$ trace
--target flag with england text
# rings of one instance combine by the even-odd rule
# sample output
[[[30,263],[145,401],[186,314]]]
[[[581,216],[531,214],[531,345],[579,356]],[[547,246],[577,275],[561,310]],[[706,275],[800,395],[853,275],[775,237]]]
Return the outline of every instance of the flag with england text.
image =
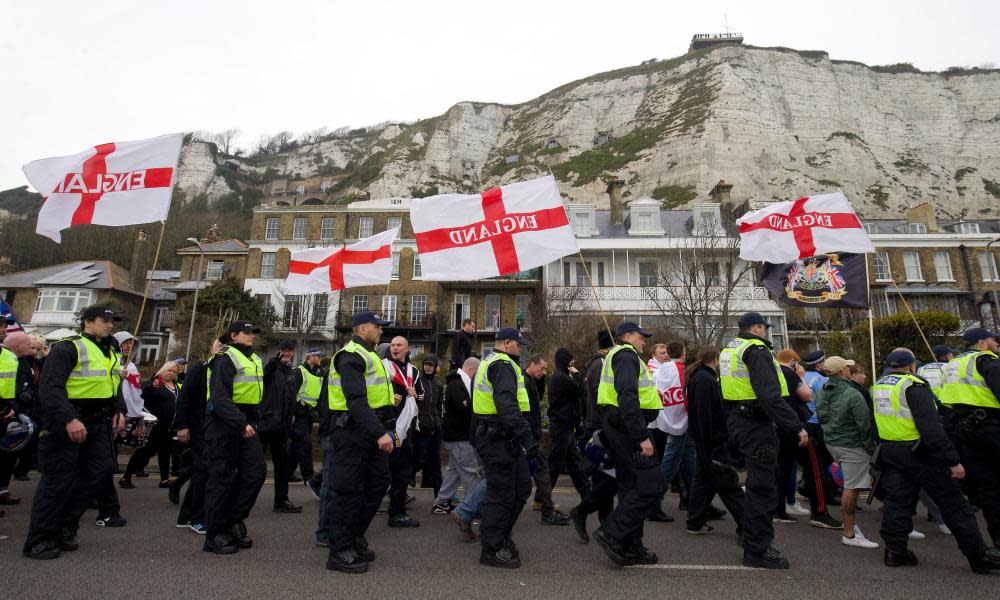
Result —
[[[284,291],[289,294],[313,294],[369,285],[389,285],[392,273],[392,244],[398,234],[399,228],[393,228],[341,248],[312,248],[292,252],[290,258],[289,273],[284,285]]]
[[[448,194],[416,199],[411,204],[410,214],[424,279],[441,281],[474,280],[512,274],[543,265],[580,251],[570,224],[557,186],[552,175],[540,178],[493,188],[476,195]]]
[[[869,308],[869,290],[866,267],[867,256],[863,254],[839,253],[829,253],[797,260],[783,264],[765,263],[761,270],[761,282],[776,301],[793,306],[823,308]]]
[[[791,201],[778,202],[762,209],[750,212],[737,220],[741,238],[740,259],[780,264],[821,254],[841,252],[856,253],[873,253],[875,249],[867,233],[848,200],[841,191],[833,193],[806,197]]]
[[[24,165],[22,169],[31,185],[43,196],[44,202],[38,215],[36,232],[59,243],[63,229],[85,224],[119,226],[164,221],[169,211],[172,188],[175,183],[183,134],[170,134],[146,140],[101,144],[74,155],[37,160]]]
[[[0,297],[0,318],[8,322],[7,329],[6,328],[7,333],[22,332],[23,328],[16,318],[10,306]]]

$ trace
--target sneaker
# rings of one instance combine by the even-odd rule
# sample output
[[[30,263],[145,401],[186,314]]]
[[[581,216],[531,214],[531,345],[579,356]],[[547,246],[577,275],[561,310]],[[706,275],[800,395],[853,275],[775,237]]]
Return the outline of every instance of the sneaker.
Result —
[[[95,523],[97,526],[108,527],[122,527],[126,525],[127,521],[119,514],[113,514],[115,515],[103,516],[99,516]]]
[[[321,483],[314,478],[310,478],[303,483],[310,491],[314,497],[318,500],[320,499]]]
[[[925,534],[914,529],[908,534],[909,539],[917,540],[921,540],[926,538]]]
[[[785,524],[798,523],[796,518],[786,514],[784,515],[775,514],[772,518],[772,524]]]
[[[190,527],[191,523],[192,522],[188,522],[182,523],[178,522],[176,525],[177,528],[186,528]]]
[[[707,524],[705,524],[700,527],[696,529],[687,528],[686,530],[688,534],[695,535],[702,535],[711,534],[715,533],[715,528]]]
[[[640,543],[638,545],[625,549],[625,557],[633,564],[648,565],[657,564],[658,560],[658,556],[653,552]]]
[[[790,515],[799,516],[809,516],[812,514],[808,508],[804,507],[796,501],[795,503],[789,504],[786,503],[786,513]]]
[[[166,480],[161,480],[158,485],[158,488],[163,489],[169,489],[171,486],[174,480],[170,479]]]
[[[236,546],[241,549],[251,548],[252,544],[252,539],[248,536],[247,529],[243,521],[237,521],[231,528],[229,532]]]
[[[320,539],[316,539],[315,544],[317,547],[328,548],[329,544],[328,540]]]
[[[843,526],[842,522],[833,518],[827,513],[814,516],[810,520],[810,525],[814,527],[828,529],[841,529]]]
[[[541,522],[543,525],[564,526],[568,525],[570,523],[571,517],[558,511],[553,511],[551,514],[545,515],[541,518]]]
[[[412,495],[407,495],[405,500],[405,504],[408,505],[416,501],[416,497]]]
[[[748,550],[744,550],[743,563],[744,566],[768,569],[789,569],[789,561],[776,549],[770,546],[761,554],[755,554]]]
[[[453,511],[455,507],[450,503],[435,503],[432,508],[432,514],[449,514]]]
[[[388,527],[403,528],[412,528],[419,527],[420,523],[418,520],[414,519],[404,512],[403,514],[388,518]]]
[[[326,569],[351,574],[358,574],[367,572],[368,568],[368,563],[361,560],[357,552],[352,548],[348,548],[340,551],[331,551],[326,564]]]
[[[206,535],[207,529],[204,523],[198,522],[193,522],[188,524],[188,527],[194,532],[199,535]]]
[[[914,552],[910,550],[906,550],[905,554],[899,554],[886,550],[884,557],[884,565],[891,567],[916,566],[919,562]]]
[[[287,499],[282,502],[276,503],[273,508],[273,512],[280,513],[294,514],[301,513],[303,509],[301,506],[292,503]]]
[[[842,535],[842,544],[847,546],[871,549],[876,549],[880,547],[878,543],[869,540],[862,534],[858,531],[855,531],[854,537],[849,537]]]
[[[515,569],[521,566],[519,557],[510,548],[502,547],[495,552],[489,552],[484,548],[481,553],[479,564],[500,568]]]
[[[587,528],[587,515],[581,512],[579,507],[575,507],[570,511],[569,515],[577,534],[583,543],[589,543],[590,537]]]
[[[943,523],[939,523],[937,526],[939,532],[945,535],[952,535],[952,533],[950,529],[947,525]]]
[[[661,509],[658,508],[652,513],[646,519],[652,522],[670,523],[675,521],[674,517],[666,513]]]
[[[625,552],[620,543],[607,536],[604,531],[603,527],[599,527],[594,533],[594,538],[607,555],[609,559],[617,565],[623,567],[632,564]]]
[[[459,515],[457,511],[451,513],[452,519],[458,528],[462,536],[468,541],[473,541],[476,539],[476,535],[472,528],[471,522],[465,520]]]
[[[218,554],[233,554],[238,552],[239,548],[236,543],[234,537],[227,533],[220,533],[213,536],[207,537],[203,544],[203,551]]]
[[[37,544],[29,549],[23,551],[23,555],[28,558],[39,560],[45,560],[57,558],[61,555],[60,543],[52,540],[47,540]]]
[[[543,512],[543,507],[541,501],[535,500],[532,504],[532,511]],[[561,509],[560,505],[554,503],[552,510],[557,511]]]
[[[120,488],[125,489],[134,489],[135,486],[130,479],[123,478],[119,480],[118,484]],[[137,474],[134,476],[138,476]]]

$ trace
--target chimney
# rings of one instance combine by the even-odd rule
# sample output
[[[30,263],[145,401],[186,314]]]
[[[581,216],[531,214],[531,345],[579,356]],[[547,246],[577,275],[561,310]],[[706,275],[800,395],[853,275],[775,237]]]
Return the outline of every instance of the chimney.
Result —
[[[929,203],[925,202],[909,209],[905,214],[907,223],[920,223],[925,225],[927,232],[932,233],[938,232],[940,229],[937,222],[933,205]]]
[[[134,244],[130,272],[130,283],[134,290],[143,290],[145,287],[147,272],[149,265],[149,234],[144,230],[140,229]]]
[[[609,179],[606,192],[609,196],[611,217],[612,224],[618,225],[622,225],[624,221],[624,212],[622,200],[622,190],[625,182],[621,179]]]
[[[730,193],[733,187],[733,184],[727,184],[724,180],[720,180],[709,192],[709,196],[712,201],[720,204],[721,205],[726,205],[731,204],[731,197]]]

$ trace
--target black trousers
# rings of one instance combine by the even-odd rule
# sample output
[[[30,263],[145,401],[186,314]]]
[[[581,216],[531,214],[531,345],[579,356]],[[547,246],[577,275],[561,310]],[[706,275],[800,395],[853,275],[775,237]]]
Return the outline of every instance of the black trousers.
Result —
[[[600,521],[604,521],[614,508],[614,500],[618,491],[616,479],[595,467],[589,466],[591,484],[588,494],[582,497],[581,502],[577,508],[582,514],[587,515],[596,512]]]
[[[189,484],[185,492],[178,514],[177,523],[183,525],[189,523],[204,523],[205,519],[205,488],[208,477],[205,442],[201,435],[192,435],[189,442],[189,449],[184,453],[190,455],[190,467]]]
[[[713,463],[710,457],[710,448],[698,448],[698,458],[696,475],[691,488],[686,525],[688,529],[696,530],[708,523],[708,511],[713,497],[717,494],[734,519],[737,535],[741,535],[744,515],[745,496],[738,479],[736,471],[723,468]]]
[[[577,443],[576,432],[573,427],[561,423],[550,422],[549,429],[551,449],[548,459],[549,478],[551,486],[555,488],[558,479],[564,468],[569,474],[575,488],[582,499],[586,496],[591,486],[581,463],[581,458]]]
[[[413,464],[414,460],[412,440],[408,437],[401,445],[397,454],[389,460],[390,482],[388,490],[389,502],[388,513],[389,519],[406,514],[406,507],[407,487],[413,474]]]
[[[522,449],[503,436],[491,440],[489,434],[476,434],[474,443],[484,467],[484,473],[486,480],[486,492],[480,507],[480,532],[482,548],[488,552],[495,553],[506,545],[512,545],[511,532],[531,492],[531,478],[526,457]]]
[[[38,437],[36,434],[18,454],[18,460],[12,474],[17,477],[24,477],[28,475],[29,471],[37,466],[38,444]]]
[[[413,432],[414,456],[414,461],[413,465],[414,473],[421,472],[421,487],[432,488],[436,497],[443,480],[441,466],[441,437],[442,433],[440,429],[432,429]]]
[[[642,543],[644,521],[658,507],[662,488],[662,478],[658,461],[655,456],[643,457],[625,430],[620,418],[614,412],[608,411],[604,418],[603,432],[615,461],[616,480],[618,491],[618,504],[603,522],[604,533],[627,548],[638,546]]]
[[[307,480],[313,476],[315,472],[313,461],[312,435],[313,421],[310,415],[297,413],[289,430],[289,442],[287,475],[285,479],[290,479],[297,466],[303,480]]]
[[[921,487],[925,490],[938,506],[962,553],[971,560],[977,560],[985,554],[987,548],[978,529],[978,525],[971,507],[965,499],[956,480],[952,479],[948,469],[931,457],[914,454],[909,443],[883,443],[881,452],[882,468],[881,481],[884,485],[885,493],[883,520],[880,532],[886,546],[886,551],[901,554],[906,552],[909,532],[913,529],[912,519]]]
[[[169,423],[159,421],[152,429],[145,445],[136,449],[131,456],[124,474],[124,478],[129,479],[136,473],[143,471],[148,464],[153,455],[157,456],[161,482],[170,478],[170,464],[173,442]]]
[[[109,418],[85,421],[87,436],[83,443],[77,444],[69,440],[64,429],[51,432],[39,442],[39,466],[42,474],[35,493],[27,538],[24,549],[28,550],[39,543],[48,540],[58,540],[65,529],[75,533],[79,526],[79,520],[92,500],[97,496],[100,485],[112,478],[114,469],[111,430]]]
[[[289,477],[294,470],[294,465],[290,466],[287,453],[288,449],[287,434],[283,431],[275,431],[271,432],[257,432],[263,452],[270,450],[274,477],[274,503],[278,504],[288,500]]]
[[[228,531],[237,523],[246,519],[255,503],[266,476],[266,465],[261,444],[257,437],[244,439],[242,430],[235,430],[231,425],[215,420],[209,415],[205,430],[206,458],[208,465],[208,476],[205,489],[205,523],[208,535],[212,536]]]
[[[380,451],[374,442],[366,440],[360,431],[353,428],[335,427],[330,434],[332,465],[326,482],[329,492],[328,512],[329,518],[329,547],[332,553],[353,547],[356,539],[363,538],[387,491],[390,479],[388,455]]]
[[[994,545],[1000,545],[1000,422],[986,422],[976,425],[960,421],[956,427],[962,461],[967,473],[965,484],[974,503],[981,509]]]
[[[774,533],[771,519],[775,509],[778,495],[777,491],[778,477],[777,459],[778,455],[778,440],[774,425],[768,420],[756,420],[744,417],[731,410],[728,419],[728,429],[746,465],[746,488],[742,521],[744,549],[755,554],[761,554],[773,543]]]
[[[810,436],[810,443],[805,446],[798,446],[797,436],[779,435],[778,471],[776,513],[784,515],[786,511],[785,503],[788,501],[781,492],[785,487],[792,471],[792,466],[796,463],[802,468],[802,485],[809,503],[812,516],[828,513],[827,501],[831,491],[827,476],[829,464],[825,457],[832,458],[821,439],[812,435],[811,427],[806,429]]]
[[[98,488],[96,496],[96,501],[98,509],[98,516],[104,517],[120,515],[121,507],[113,475],[102,480]]]

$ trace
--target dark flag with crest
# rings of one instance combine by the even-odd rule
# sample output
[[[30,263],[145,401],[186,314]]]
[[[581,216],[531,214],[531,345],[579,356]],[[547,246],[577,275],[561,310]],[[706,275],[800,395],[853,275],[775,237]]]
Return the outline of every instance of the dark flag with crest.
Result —
[[[761,272],[761,279],[764,286],[777,301],[793,306],[839,308],[869,308],[869,288],[865,269],[866,254],[833,253],[814,256],[783,264],[764,263]]]

